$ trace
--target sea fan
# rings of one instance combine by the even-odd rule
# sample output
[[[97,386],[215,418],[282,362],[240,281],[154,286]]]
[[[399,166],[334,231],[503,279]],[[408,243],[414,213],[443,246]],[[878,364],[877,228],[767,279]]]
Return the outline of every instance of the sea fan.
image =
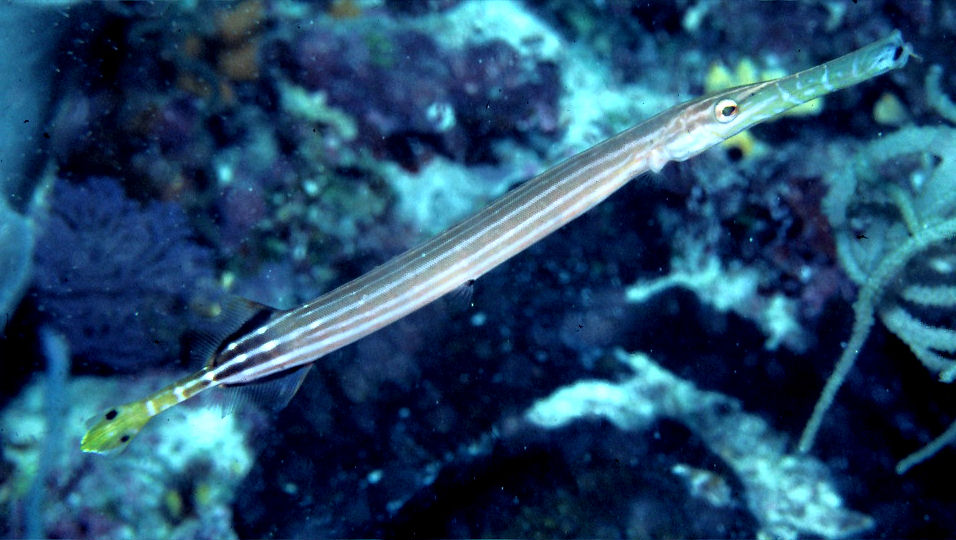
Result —
[[[75,354],[88,362],[123,370],[130,370],[177,356],[178,340],[193,318],[188,307],[193,295],[212,284],[212,261],[210,251],[194,243],[184,210],[176,204],[155,202],[142,204],[126,197],[120,184],[110,178],[92,178],[81,186],[60,180],[53,191],[50,216],[36,245],[34,292],[39,308],[68,339]]]

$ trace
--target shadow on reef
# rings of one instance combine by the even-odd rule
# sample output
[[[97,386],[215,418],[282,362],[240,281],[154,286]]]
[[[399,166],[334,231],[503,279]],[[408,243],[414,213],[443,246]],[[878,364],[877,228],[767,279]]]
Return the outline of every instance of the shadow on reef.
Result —
[[[513,537],[536,538],[615,537],[623,533],[634,537],[661,536],[745,538],[753,535],[757,525],[743,505],[718,509],[701,500],[689,497],[684,485],[671,470],[674,454],[692,463],[705,463],[719,473],[724,467],[685,426],[669,421],[660,421],[651,429],[659,436],[647,437],[645,433],[622,432],[605,421],[577,423],[562,429],[547,431],[522,426],[490,443],[490,447],[476,452],[474,448],[463,449],[426,485],[407,484],[405,500],[394,513],[362,514],[355,505],[336,515],[319,515],[321,504],[296,506],[276,505],[280,516],[271,515],[269,522],[283,525],[264,530],[245,520],[238,528],[240,535],[280,537],[329,534],[350,537],[422,538],[461,537]],[[367,485],[351,499],[373,499],[374,486]],[[236,517],[242,520],[253,516],[241,504]],[[254,499],[277,501],[271,494]],[[732,486],[733,491],[739,494],[740,486]]]
[[[664,436],[658,439],[620,431],[605,422],[584,422],[547,433],[535,430],[521,430],[496,442],[488,454],[459,462],[443,471],[432,485],[422,488],[401,510],[382,524],[383,535],[391,538],[492,537],[550,538],[567,537],[614,537],[624,532],[631,537],[702,537],[716,534],[726,538],[750,537],[756,529],[755,521],[742,507],[729,512],[709,506],[702,501],[688,498],[684,487],[671,472],[667,456],[676,453],[693,462],[707,461],[718,471],[722,466],[685,427],[670,421],[661,421],[652,429]]]

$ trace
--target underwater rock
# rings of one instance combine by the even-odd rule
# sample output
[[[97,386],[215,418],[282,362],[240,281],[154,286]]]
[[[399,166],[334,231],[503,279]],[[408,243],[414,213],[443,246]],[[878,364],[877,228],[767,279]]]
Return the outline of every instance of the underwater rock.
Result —
[[[583,419],[606,419],[622,430],[646,431],[659,418],[672,418],[686,425],[735,473],[745,492],[741,497],[761,525],[758,537],[793,538],[806,534],[829,538],[840,538],[861,533],[875,525],[872,518],[845,508],[823,463],[808,455],[787,453],[784,437],[759,416],[745,412],[737,400],[718,393],[702,390],[664,369],[646,355],[618,353],[618,358],[634,370],[634,377],[617,383],[595,380],[582,380],[558,390],[530,407],[525,415],[529,421],[545,429],[554,429]],[[704,497],[710,499],[724,501],[725,497]]]

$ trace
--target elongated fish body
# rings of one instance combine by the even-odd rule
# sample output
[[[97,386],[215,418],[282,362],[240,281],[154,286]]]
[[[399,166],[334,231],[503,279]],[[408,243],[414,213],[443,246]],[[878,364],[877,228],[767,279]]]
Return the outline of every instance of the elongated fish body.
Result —
[[[262,309],[222,342],[204,368],[142,400],[115,407],[106,412],[80,442],[86,452],[109,452],[123,448],[151,417],[211,387],[251,384],[278,377],[304,366],[391,323],[466,283],[479,277],[603,201],[631,179],[647,171],[659,172],[668,162],[685,160],[752,126],[774,118],[796,105],[904,66],[912,52],[898,32],[837,59],[786,77],[726,90],[680,104],[570,158],[503,195],[487,207],[425,243],[402,254],[363,275],[298,308],[286,311]],[[289,398],[302,379],[292,381],[278,394]]]

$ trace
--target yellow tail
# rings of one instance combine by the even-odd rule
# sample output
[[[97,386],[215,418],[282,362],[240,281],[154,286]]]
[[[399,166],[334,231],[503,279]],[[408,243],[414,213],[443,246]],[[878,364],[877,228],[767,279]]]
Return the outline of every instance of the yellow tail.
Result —
[[[144,399],[109,409],[99,417],[97,422],[84,436],[81,441],[81,449],[85,452],[106,454],[123,450],[149,420],[167,409],[192,397],[210,386],[210,382],[204,378],[207,369],[205,368],[169,385]]]
[[[81,441],[81,449],[85,452],[89,452],[105,454],[121,451],[127,446],[132,439],[152,417],[146,404],[149,398],[111,408],[99,417],[99,421],[84,435]]]

